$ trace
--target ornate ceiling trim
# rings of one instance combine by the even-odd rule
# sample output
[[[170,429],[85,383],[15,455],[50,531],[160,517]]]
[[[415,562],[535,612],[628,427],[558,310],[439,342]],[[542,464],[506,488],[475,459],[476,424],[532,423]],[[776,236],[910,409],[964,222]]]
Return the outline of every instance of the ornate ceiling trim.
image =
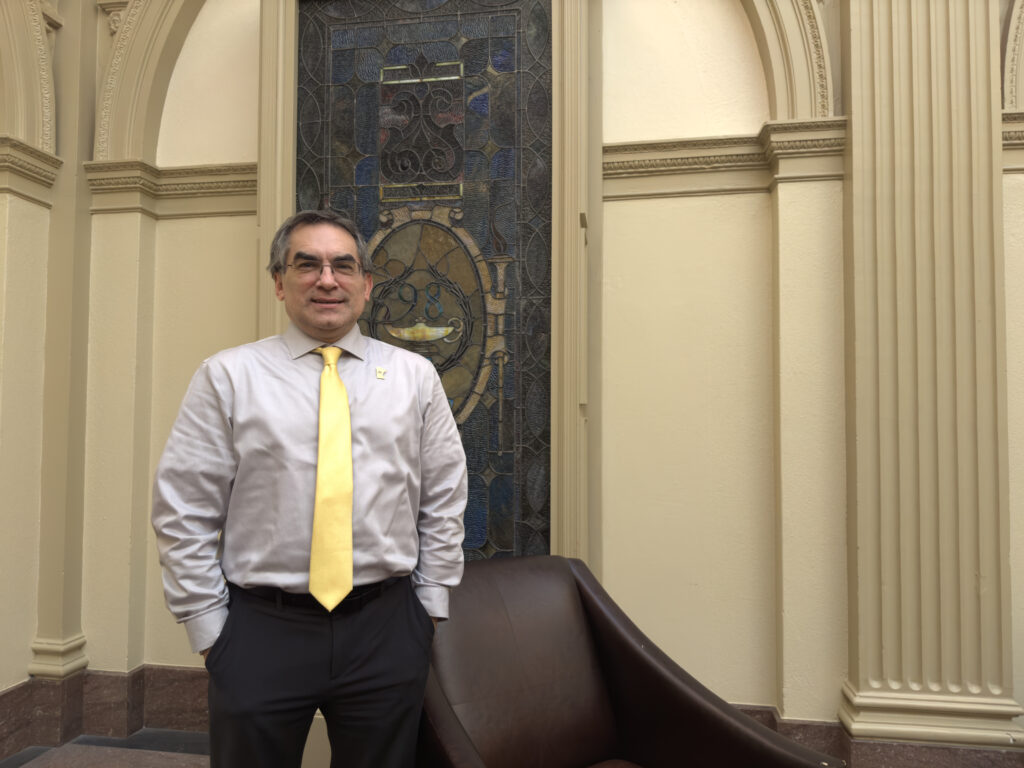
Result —
[[[757,42],[767,83],[771,116],[772,120],[803,120],[829,117],[833,114],[832,83],[831,67],[822,29],[822,21],[817,4],[811,0],[741,0]]]
[[[0,2],[0,132],[14,137],[29,145],[50,153],[55,149],[54,89],[51,48],[47,38],[48,24],[40,0],[24,0],[24,2]]]
[[[94,152],[95,160],[108,161],[133,158],[154,162],[160,122],[168,84],[179,54],[189,31],[205,0],[166,0],[156,3],[143,0],[131,0],[121,12],[111,53],[98,98]]]

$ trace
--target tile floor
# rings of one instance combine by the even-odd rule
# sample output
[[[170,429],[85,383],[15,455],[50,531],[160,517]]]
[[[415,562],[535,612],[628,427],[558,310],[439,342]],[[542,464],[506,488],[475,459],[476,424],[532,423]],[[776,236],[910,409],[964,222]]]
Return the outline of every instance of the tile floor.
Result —
[[[203,733],[164,730],[146,728],[125,739],[90,736],[81,736],[69,743],[57,748],[32,747],[0,761],[1,768],[209,768],[208,737]]]

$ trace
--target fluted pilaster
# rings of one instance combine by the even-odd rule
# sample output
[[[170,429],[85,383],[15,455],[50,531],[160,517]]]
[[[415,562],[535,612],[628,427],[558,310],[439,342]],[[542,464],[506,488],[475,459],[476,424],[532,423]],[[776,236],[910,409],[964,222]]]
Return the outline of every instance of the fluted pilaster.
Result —
[[[854,736],[940,740],[984,744],[1015,743],[1024,733],[1011,719],[1023,712],[1011,693],[1008,573],[1004,334],[1002,295],[1000,89],[998,0],[847,0],[844,5],[850,126],[847,159],[846,225],[850,618],[850,665],[840,717]]]

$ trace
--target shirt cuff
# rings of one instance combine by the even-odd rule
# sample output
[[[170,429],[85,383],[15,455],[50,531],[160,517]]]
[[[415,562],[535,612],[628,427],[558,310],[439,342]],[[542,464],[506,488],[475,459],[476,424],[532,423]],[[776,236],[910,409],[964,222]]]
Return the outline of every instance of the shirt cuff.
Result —
[[[210,648],[219,636],[226,622],[229,608],[225,605],[213,609],[183,622],[187,632],[192,652],[199,653]]]
[[[426,584],[415,585],[415,593],[430,617],[440,619],[447,619],[449,614],[449,587]]]

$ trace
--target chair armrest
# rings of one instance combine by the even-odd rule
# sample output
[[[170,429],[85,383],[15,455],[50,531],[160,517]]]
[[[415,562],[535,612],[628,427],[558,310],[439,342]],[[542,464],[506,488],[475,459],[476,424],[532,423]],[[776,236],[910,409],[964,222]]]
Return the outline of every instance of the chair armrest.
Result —
[[[487,768],[454,712],[431,667],[428,673],[418,739],[416,768]]]
[[[681,668],[647,638],[614,602],[581,560],[569,559],[594,637],[617,720],[623,757],[648,768],[675,768],[681,764],[722,768],[840,768],[846,762],[816,752],[786,738],[746,716],[714,694]]]

